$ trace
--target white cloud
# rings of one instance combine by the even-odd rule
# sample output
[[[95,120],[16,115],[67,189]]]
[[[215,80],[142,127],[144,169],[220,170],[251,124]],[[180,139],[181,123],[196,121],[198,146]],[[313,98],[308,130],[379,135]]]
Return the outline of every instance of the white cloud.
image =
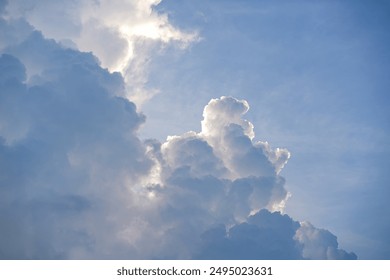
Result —
[[[288,196],[287,192],[284,188],[284,179],[277,175],[282,167],[287,161],[289,154],[287,150],[282,149],[272,150],[267,143],[254,141],[253,125],[242,117],[249,109],[248,102],[230,97],[223,97],[211,100],[204,110],[204,118],[202,122],[202,129],[200,133],[190,132],[181,136],[168,137],[167,141],[162,146],[161,150],[165,160],[164,165],[171,175],[164,176],[175,176],[179,174],[192,177],[201,178],[205,176],[212,176],[218,178],[224,186],[223,190],[219,196],[225,196],[224,203],[220,211],[225,212],[230,208],[234,219],[243,220],[253,211],[266,207],[274,210],[279,206],[283,205]]]
[[[333,235],[305,224],[300,225],[289,217],[273,210],[282,210],[288,198],[284,178],[279,174],[291,154],[285,149],[272,149],[268,143],[255,140],[254,126],[243,117],[250,107],[246,101],[228,97],[213,99],[205,106],[201,131],[168,137],[164,144],[154,140],[140,141],[137,133],[145,118],[130,101],[122,97],[127,85],[122,75],[103,69],[93,54],[67,48],[55,41],[47,39],[22,19],[2,18],[0,27],[5,40],[2,45],[0,61],[0,223],[3,233],[0,239],[0,258],[90,259],[211,258],[347,258],[352,256],[338,249]],[[35,16],[59,7],[48,3],[38,9],[30,2],[26,2],[34,27]],[[151,1],[140,7],[134,2],[128,2],[141,11],[149,11],[153,23],[157,16],[150,8]],[[118,7],[101,2],[107,10],[107,22]],[[75,3],[70,2],[61,6],[67,14]],[[95,8],[82,6],[96,16]],[[171,38],[162,31],[162,38],[175,39],[176,35]],[[64,27],[64,32],[71,33],[70,27]],[[61,37],[61,31],[49,31],[54,33]],[[15,3],[8,11],[17,8]],[[133,16],[145,17],[142,13]]]
[[[7,10],[7,19],[23,18],[35,28],[41,31],[45,37],[54,39],[58,42],[62,42],[68,46],[76,46],[80,51],[91,52],[100,59],[102,67],[107,68],[111,71],[120,71],[124,76],[127,88],[126,95],[139,106],[159,91],[155,89],[147,89],[146,85],[147,81],[148,65],[150,54],[156,44],[162,46],[169,43],[173,43],[182,49],[198,39],[197,32],[183,32],[170,24],[167,15],[156,12],[154,8],[162,0],[127,0],[115,1],[103,0],[95,1],[91,0],[73,1],[29,1],[15,0],[8,3]]]
[[[302,254],[303,258],[308,259],[355,259],[356,255],[353,253],[348,253],[338,248],[337,237],[327,230],[321,229],[316,228],[308,222],[302,222],[296,233],[294,238],[302,244],[303,248]]]
[[[2,258],[66,258],[92,256],[103,258],[111,256],[105,253],[115,252],[119,239],[113,238],[121,228],[120,220],[135,204],[134,193],[140,192],[135,188],[129,188],[129,185],[136,185],[142,177],[147,175],[152,163],[145,155],[144,145],[135,135],[139,126],[144,120],[144,116],[136,112],[134,104],[120,97],[115,96],[115,92],[124,88],[123,79],[117,74],[111,74],[99,66],[91,55],[59,47],[56,43],[45,39],[38,33],[34,32],[20,45],[6,49],[14,55],[3,54],[1,58],[0,99],[1,170],[0,183],[2,212],[0,222],[6,233],[1,240]],[[36,77],[33,84],[25,82],[25,67],[15,56],[27,59],[29,64],[39,66],[42,74]],[[142,195],[138,195],[136,201],[142,201]]]

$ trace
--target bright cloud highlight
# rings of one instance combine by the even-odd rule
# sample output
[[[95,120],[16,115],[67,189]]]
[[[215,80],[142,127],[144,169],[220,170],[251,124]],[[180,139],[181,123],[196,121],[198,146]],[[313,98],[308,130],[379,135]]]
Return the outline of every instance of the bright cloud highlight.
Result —
[[[93,53],[99,60],[103,68],[107,68],[111,71],[117,71],[122,73],[126,82],[126,89],[125,96],[140,105],[157,93],[157,89],[147,89],[148,62],[152,51],[156,49],[155,45],[160,46],[172,43],[183,49],[190,43],[199,40],[196,32],[184,32],[173,27],[169,22],[167,14],[158,14],[153,8],[161,2],[161,0],[152,0],[144,1],[130,0],[112,1],[106,0],[94,1],[90,0],[76,1],[15,1],[9,2],[6,8],[6,18],[12,20],[23,18],[46,37],[55,39],[67,47],[73,47],[81,51]]]

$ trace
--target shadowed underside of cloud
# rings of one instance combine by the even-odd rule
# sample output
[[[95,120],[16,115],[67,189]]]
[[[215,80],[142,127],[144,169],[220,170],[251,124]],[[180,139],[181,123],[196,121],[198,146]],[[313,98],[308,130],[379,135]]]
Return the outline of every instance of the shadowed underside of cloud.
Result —
[[[254,126],[242,117],[249,109],[248,102],[230,97],[212,99],[203,111],[202,131],[168,137],[164,144],[154,140],[141,141],[136,133],[145,118],[128,99],[123,98],[126,84],[121,75],[102,68],[93,54],[67,48],[53,40],[48,40],[25,21],[1,18],[0,23],[1,34],[0,81],[0,226],[2,230],[0,240],[0,258],[5,259],[210,259],[354,259],[355,255],[339,249],[336,237],[326,230],[318,229],[306,222],[300,223],[281,213],[289,195],[284,187],[285,179],[279,174],[291,154],[285,149],[272,149],[267,142],[255,141]]]

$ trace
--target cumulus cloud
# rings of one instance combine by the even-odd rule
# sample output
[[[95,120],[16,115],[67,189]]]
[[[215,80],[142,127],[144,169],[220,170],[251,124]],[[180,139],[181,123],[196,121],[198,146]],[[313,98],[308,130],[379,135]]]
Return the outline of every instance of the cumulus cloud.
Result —
[[[143,1],[133,0],[125,0],[115,1],[103,0],[95,1],[91,0],[73,1],[34,1],[16,0],[9,2],[6,8],[6,18],[13,20],[23,18],[36,29],[41,31],[45,37],[54,39],[67,47],[72,47],[84,52],[93,52],[98,58],[103,68],[107,68],[111,71],[118,71],[123,74],[127,88],[125,96],[140,105],[150,98],[158,90],[146,88],[149,57],[151,51],[155,50],[156,46],[162,46],[172,43],[180,48],[184,48],[199,38],[195,31],[187,32],[182,31],[171,25],[166,14],[156,12],[154,8],[162,0],[147,0]]]
[[[168,137],[164,144],[153,139],[142,141],[136,132],[146,119],[125,96],[128,90],[127,81],[120,72],[111,72],[100,63],[101,55],[68,47],[59,39],[73,33],[85,39],[77,26],[66,26],[73,2],[62,3],[65,16],[56,19],[65,25],[61,32],[52,27],[39,26],[39,15],[59,8],[56,3],[38,6],[33,2],[26,2],[25,6],[16,1],[4,8],[0,24],[1,31],[0,82],[0,225],[2,229],[0,240],[0,258],[5,259],[195,259],[221,258],[226,259],[301,259],[352,258],[356,256],[339,249],[336,237],[326,230],[318,229],[308,223],[300,223],[281,213],[289,196],[284,178],[279,174],[291,155],[286,149],[273,148],[266,142],[255,140],[254,126],[244,117],[250,106],[246,101],[224,96],[210,101],[204,109],[201,131]],[[149,8],[158,2],[130,1],[128,5],[149,13],[150,21],[162,19]],[[102,11],[99,28],[107,28],[110,17],[118,7],[104,2],[98,2],[107,10],[107,19]],[[82,6],[85,12],[74,15],[76,25],[98,13],[84,1]],[[163,17],[161,38],[179,40],[166,18]],[[18,14],[29,20],[11,16]]]
[[[299,227],[299,223],[294,221],[286,215],[281,215],[280,212],[270,212],[264,209],[258,212],[247,219],[247,221],[236,225],[228,229],[222,225],[206,231],[202,236],[203,243],[199,258],[204,259],[297,259],[301,259],[301,244],[295,242],[294,237],[295,233]]]
[[[338,248],[337,238],[328,231],[315,228],[311,224],[306,222],[300,223],[296,222],[287,215],[283,215],[279,212],[270,212],[263,209],[248,218],[246,222],[234,226],[228,229],[223,225],[216,226],[202,234],[202,249],[197,258],[204,259],[356,259],[357,257],[354,253],[350,253]]]
[[[192,257],[204,259],[313,259],[356,258],[356,256],[339,249],[335,236],[331,234],[309,235],[305,223],[300,223],[281,213],[289,195],[284,187],[285,179],[279,174],[291,154],[285,149],[272,149],[267,142],[255,141],[253,125],[243,118],[249,107],[248,102],[230,97],[222,97],[210,101],[204,110],[201,133],[189,132],[181,136],[168,137],[167,141],[157,148],[158,160],[162,176],[159,180],[172,211],[179,213],[185,213],[191,218],[182,220],[179,228],[189,228],[193,229],[186,236],[191,236],[196,242]],[[330,253],[320,254],[314,250],[325,251]],[[321,233],[326,232],[313,227],[312,229]]]
[[[245,217],[252,211],[267,207],[274,210],[283,205],[289,195],[284,188],[284,179],[278,173],[289,157],[289,152],[284,149],[272,150],[267,143],[258,141],[254,142],[253,124],[243,118],[243,114],[249,109],[247,102],[230,97],[223,97],[211,100],[204,110],[201,133],[190,132],[180,136],[168,137],[167,141],[161,145],[161,152],[165,161],[161,164],[169,173],[164,175],[169,179],[178,177],[182,178],[184,173],[188,176],[198,178],[215,177],[224,185],[222,193],[226,204],[224,214],[233,205],[237,205],[237,212],[231,213],[233,217]],[[281,163],[281,158],[285,159]]]
[[[307,259],[355,259],[358,257],[353,253],[348,253],[343,250],[338,249],[337,237],[327,230],[321,229],[316,228],[308,222],[302,222],[296,233],[294,237],[297,241],[303,245],[302,256]]]
[[[105,246],[114,246],[112,239],[120,224],[115,220],[125,213],[119,209],[131,208],[132,193],[138,190],[127,188],[131,184],[136,185],[139,178],[147,174],[152,162],[144,156],[144,146],[134,133],[144,120],[144,116],[136,112],[136,106],[115,93],[124,89],[124,82],[119,74],[112,74],[100,67],[95,58],[90,54],[62,48],[53,41],[44,39],[39,32],[34,31],[17,46],[7,47],[0,59],[0,93],[1,177],[1,222],[4,235],[0,240],[2,258],[45,258],[80,257],[84,255],[105,254]],[[26,82],[26,65],[40,66],[41,74]],[[89,253],[85,253],[90,245],[94,248]]]

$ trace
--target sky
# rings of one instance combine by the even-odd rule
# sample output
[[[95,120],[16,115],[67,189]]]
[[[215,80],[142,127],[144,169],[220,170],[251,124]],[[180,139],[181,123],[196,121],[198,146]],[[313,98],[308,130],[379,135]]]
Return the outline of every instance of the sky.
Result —
[[[8,1],[0,0],[0,226],[0,259],[390,259],[389,150],[389,105],[390,36],[388,32],[390,5],[388,1],[189,1],[158,0]]]

